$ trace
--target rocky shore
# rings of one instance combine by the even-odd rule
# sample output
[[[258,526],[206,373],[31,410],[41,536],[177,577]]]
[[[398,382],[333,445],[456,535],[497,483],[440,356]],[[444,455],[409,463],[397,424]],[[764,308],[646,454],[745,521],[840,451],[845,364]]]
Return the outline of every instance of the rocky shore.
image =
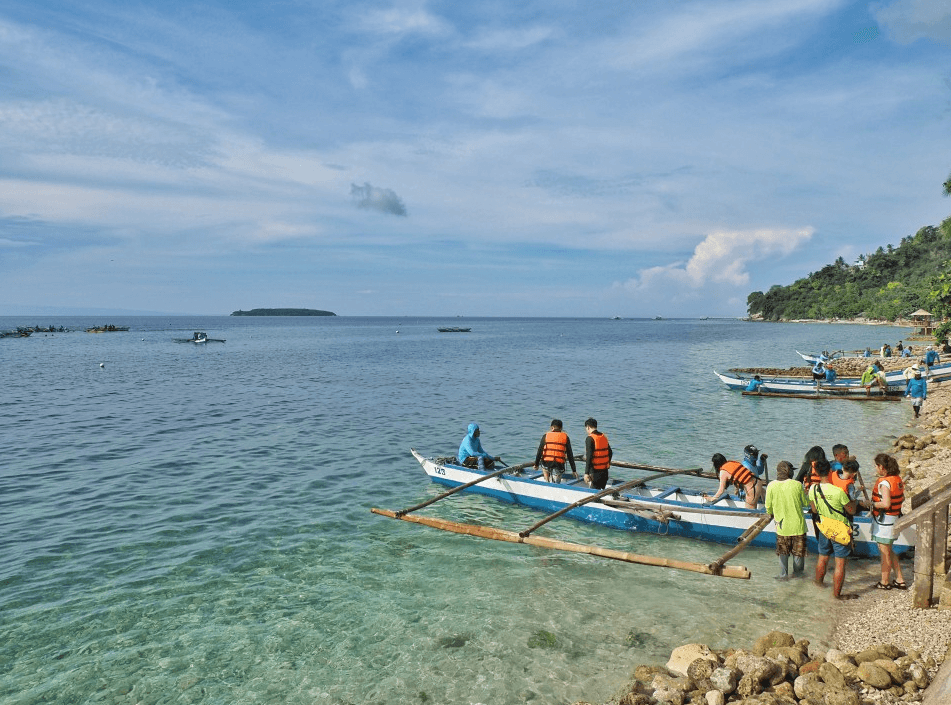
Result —
[[[929,610],[913,609],[911,591],[860,590],[861,599],[821,606],[825,612],[831,608],[833,649],[823,653],[809,653],[809,642],[777,631],[763,636],[753,646],[715,650],[703,644],[688,644],[675,649],[666,665],[642,665],[635,668],[630,682],[605,705],[723,705],[728,702],[749,705],[901,705],[915,703],[942,705],[951,702],[951,606],[951,581],[934,587],[939,604]],[[910,511],[910,498],[951,473],[951,383],[931,383],[915,432],[901,435],[890,448],[881,449],[897,457],[906,486],[906,513]],[[842,358],[832,362],[839,376],[859,376],[870,363],[868,358]],[[849,567],[846,584],[866,580],[871,583],[878,579],[878,564],[856,570],[854,564]],[[742,370],[766,375],[811,376],[811,366],[778,370]],[[884,358],[885,370],[904,369],[918,358]],[[906,562],[905,575],[908,581],[912,573]]]

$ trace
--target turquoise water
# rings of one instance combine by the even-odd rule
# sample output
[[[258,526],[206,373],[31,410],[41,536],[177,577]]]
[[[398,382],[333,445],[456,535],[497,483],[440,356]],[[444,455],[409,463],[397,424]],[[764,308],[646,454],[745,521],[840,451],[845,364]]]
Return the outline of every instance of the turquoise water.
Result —
[[[795,351],[874,347],[903,338],[906,329],[822,324],[754,324],[731,320],[454,319],[157,317],[95,319],[0,318],[0,330],[21,325],[131,325],[126,333],[61,333],[0,340],[0,510],[0,703],[556,703],[610,698],[636,663],[666,660],[672,647],[694,639],[716,646],[743,644],[776,627],[822,645],[829,634],[823,594],[806,581],[776,584],[773,552],[750,548],[733,561],[754,571],[751,581],[728,580],[464,537],[374,516],[370,507],[400,509],[438,493],[408,451],[411,446],[430,456],[454,453],[469,421],[481,423],[485,448],[512,463],[530,460],[551,416],[561,417],[577,448],[583,448],[583,419],[596,416],[620,459],[677,467],[708,466],[713,451],[736,457],[748,442],[797,466],[809,446],[847,442],[865,467],[911,419],[907,405],[749,398],[727,391],[711,372],[739,366],[790,366],[802,363]],[[727,547],[646,534],[628,534],[566,521],[546,525],[544,536],[708,563]],[[517,530],[534,523],[540,515],[475,496],[457,495],[423,510],[430,515]],[[172,342],[196,330],[228,342],[201,346]],[[444,325],[472,326],[469,334],[438,334]]]

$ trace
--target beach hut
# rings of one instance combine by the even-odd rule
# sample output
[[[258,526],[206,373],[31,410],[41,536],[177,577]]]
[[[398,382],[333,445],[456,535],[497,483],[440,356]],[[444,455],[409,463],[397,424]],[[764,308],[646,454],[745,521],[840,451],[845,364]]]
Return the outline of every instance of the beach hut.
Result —
[[[909,315],[913,322],[915,328],[914,333],[914,338],[930,338],[934,336],[934,332],[936,327],[932,319],[932,315],[923,309],[919,309]]]

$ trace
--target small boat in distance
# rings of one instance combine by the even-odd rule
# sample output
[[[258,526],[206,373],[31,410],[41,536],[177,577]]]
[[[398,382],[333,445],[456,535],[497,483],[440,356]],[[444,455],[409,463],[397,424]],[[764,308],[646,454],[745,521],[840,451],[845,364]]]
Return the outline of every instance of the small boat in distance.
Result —
[[[222,343],[227,342],[223,339],[213,339],[208,337],[207,333],[200,331],[195,331],[192,338],[178,339],[174,339],[174,342],[202,344],[210,342],[218,342]]]
[[[466,327],[440,327],[437,328],[438,332],[447,333],[461,333],[470,332],[472,328]]]

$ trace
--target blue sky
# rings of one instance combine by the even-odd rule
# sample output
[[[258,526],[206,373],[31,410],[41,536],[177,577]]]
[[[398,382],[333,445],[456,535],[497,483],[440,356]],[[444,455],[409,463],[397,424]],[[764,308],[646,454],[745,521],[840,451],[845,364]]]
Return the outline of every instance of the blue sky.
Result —
[[[871,3],[807,0],[393,2],[241,2],[7,0],[0,9],[0,315],[105,308],[219,315],[256,307],[314,307],[348,315],[635,316],[744,316],[748,292],[791,282],[843,256],[848,262],[951,215],[940,185],[951,171],[951,8],[945,0],[887,0]]]

